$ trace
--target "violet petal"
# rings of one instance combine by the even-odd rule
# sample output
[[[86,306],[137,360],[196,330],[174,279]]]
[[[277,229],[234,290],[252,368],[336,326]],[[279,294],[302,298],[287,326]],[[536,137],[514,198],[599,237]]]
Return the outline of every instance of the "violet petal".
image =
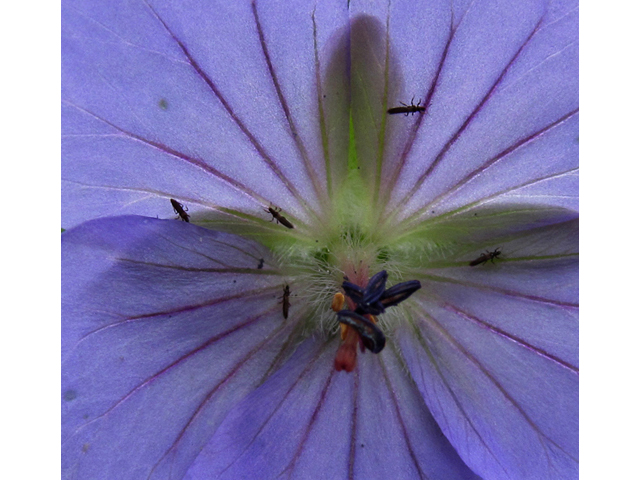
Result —
[[[390,192],[391,209],[402,216],[428,216],[432,211],[441,212],[478,202],[541,204],[577,210],[578,103],[578,2],[574,0],[552,2],[533,0],[518,2],[492,0],[459,2],[437,1],[428,3],[405,1],[386,3],[353,0],[350,6],[355,20],[366,14],[368,22],[380,25],[378,55],[381,71],[388,72],[388,80],[380,73],[381,86],[369,85],[375,99],[368,102],[374,114],[395,105],[421,99],[428,105],[426,113],[412,117],[396,116],[364,126],[374,159],[379,137],[384,139],[384,156],[379,166],[371,165],[371,169],[380,168],[380,196]]]
[[[339,150],[347,151],[348,129],[335,127],[348,122],[348,103],[335,85],[348,85],[345,55],[341,64],[334,57],[336,29],[346,29],[348,19],[345,2],[289,2],[281,8],[264,8],[261,2],[214,2],[194,0],[170,4],[154,2],[94,2],[67,0],[62,5],[62,84],[63,224],[68,227],[93,217],[127,213],[171,216],[170,197],[190,206],[193,216],[235,211],[256,215],[261,206],[274,202],[297,220],[307,218],[310,209],[317,209],[319,197],[326,195],[325,182],[331,177],[330,166],[336,164]],[[335,150],[325,153],[317,124],[319,104],[327,94],[323,120],[335,135],[328,144]],[[323,70],[330,70],[334,80],[320,89],[316,90],[317,80]],[[296,61],[290,62],[293,49]]]
[[[191,480],[253,478],[307,478],[332,479],[346,477],[380,479],[384,478],[407,479],[422,478],[473,479],[477,478],[461,461],[441,433],[392,351],[388,349],[380,355],[361,355],[357,369],[350,374],[334,371],[333,356],[338,343],[311,339],[304,343],[285,365],[231,411],[208,445],[204,448],[185,478]]]
[[[468,465],[484,478],[500,479],[517,478],[578,478],[578,350],[577,221],[537,229],[503,244],[504,259],[478,267],[469,267],[467,263],[430,269],[422,281],[427,286],[414,296],[419,305],[414,311],[413,327],[401,327],[397,337],[410,372],[430,409],[446,435]]]
[[[259,384],[283,348],[298,318],[294,309],[285,323],[278,301],[282,280],[267,250],[253,241],[180,222],[139,217],[114,217],[85,223],[63,234],[62,256],[63,274],[63,363],[62,367],[63,411],[63,476],[77,478],[131,479],[180,477],[219,424],[225,412]],[[264,269],[256,269],[259,257],[265,259]]]

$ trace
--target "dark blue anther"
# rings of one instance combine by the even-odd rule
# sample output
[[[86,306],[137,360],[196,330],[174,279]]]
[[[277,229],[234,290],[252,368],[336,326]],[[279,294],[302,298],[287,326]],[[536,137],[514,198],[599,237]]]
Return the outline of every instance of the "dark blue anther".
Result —
[[[403,282],[395,285],[386,290],[380,298],[379,301],[385,308],[399,304],[410,296],[422,286],[418,280],[410,280],[412,281]]]
[[[356,285],[345,280],[342,285],[342,289],[343,288],[347,296],[351,298],[356,304],[362,303],[363,297],[363,292],[362,288]]]
[[[363,345],[373,353],[379,353],[384,347],[386,342],[386,338],[380,329],[372,322],[352,311],[348,310],[343,310],[338,312],[338,321],[347,325],[355,329],[361,338]]]
[[[371,277],[364,291],[362,303],[364,309],[365,308],[375,305],[378,301],[385,291],[386,282],[388,277],[387,272],[383,270]]]
[[[372,277],[364,289],[352,283],[345,280],[342,285],[346,294],[356,305],[355,312],[361,315],[365,314],[378,315],[382,314],[387,307],[394,306],[405,300],[421,287],[420,281],[415,280],[399,283],[385,290],[386,281],[388,277],[387,272],[383,270]]]
[[[387,307],[395,306],[405,300],[421,287],[420,281],[414,280],[400,283],[386,289],[387,272],[383,270],[372,277],[364,289],[346,280],[342,283],[342,287],[347,295],[356,305],[355,311],[344,310],[338,311],[338,321],[355,329],[365,347],[374,353],[379,353],[384,347],[386,340],[384,334],[374,323],[363,316],[369,314],[374,316],[382,314]]]

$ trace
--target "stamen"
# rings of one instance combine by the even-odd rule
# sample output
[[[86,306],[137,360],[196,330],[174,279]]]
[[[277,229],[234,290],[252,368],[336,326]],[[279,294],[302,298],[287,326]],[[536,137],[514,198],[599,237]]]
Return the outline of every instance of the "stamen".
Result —
[[[345,324],[357,331],[364,346],[373,353],[378,353],[384,348],[386,341],[385,337],[381,330],[375,325],[375,323],[360,315],[350,310],[343,310],[338,313],[338,319],[341,324]]]
[[[410,280],[412,281],[403,282],[395,285],[386,290],[380,298],[380,303],[386,308],[397,305],[409,297],[416,291],[421,288],[420,282],[416,280]]]
[[[332,310],[337,312],[340,325],[342,343],[337,351],[334,365],[337,371],[343,370],[350,372],[355,368],[357,357],[356,343],[358,339],[363,353],[365,347],[373,353],[379,353],[384,348],[386,341],[384,334],[376,324],[377,320],[375,316],[384,313],[386,308],[397,305],[408,298],[421,287],[420,281],[414,280],[399,283],[386,290],[387,271],[383,270],[372,276],[364,289],[348,281],[346,276],[342,286],[348,298],[348,305],[350,309],[342,309],[346,297],[340,293],[336,293],[332,302]]]
[[[421,287],[420,281],[414,280],[399,283],[385,290],[385,285],[387,277],[387,272],[383,270],[372,277],[368,283],[367,287],[363,290],[359,287],[347,281],[343,282],[342,286],[346,294],[356,305],[355,312],[361,315],[366,314],[379,315],[385,312],[386,308],[396,305],[405,300]]]

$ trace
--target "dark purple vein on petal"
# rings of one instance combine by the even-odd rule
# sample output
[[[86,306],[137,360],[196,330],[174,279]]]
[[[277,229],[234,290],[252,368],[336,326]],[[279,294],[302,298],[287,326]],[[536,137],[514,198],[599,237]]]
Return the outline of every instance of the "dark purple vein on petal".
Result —
[[[285,359],[290,357],[299,343],[299,339],[304,337],[304,322],[297,322],[296,326],[289,332],[287,339],[283,342],[281,347],[277,353],[273,357],[271,363],[258,383],[261,386],[272,374],[278,370],[278,368],[284,364]]]
[[[225,215],[233,216],[235,220],[242,220],[246,221],[251,216],[247,214],[239,215],[237,211],[217,205],[201,199],[176,195],[167,191],[163,191],[154,189],[137,187],[128,187],[103,184],[99,185],[62,178],[61,181],[86,188],[100,189],[129,192],[143,193],[148,195],[143,199],[151,198],[152,196],[159,197],[163,197],[167,200],[167,204],[172,197],[183,203],[190,205],[196,205],[214,210]],[[121,139],[125,136],[120,133],[109,135]]]
[[[404,230],[407,230],[407,226],[411,226],[408,230],[417,226],[422,226],[440,222],[443,220],[460,213],[465,212],[499,197],[529,186],[534,185],[538,183],[576,173],[580,170],[576,167],[565,171],[558,172],[534,179],[497,192],[465,205],[464,206],[437,216],[415,221],[411,224],[404,225]]]
[[[450,188],[436,197],[428,204],[424,207],[416,212],[413,216],[421,215],[433,205],[443,198],[451,194],[482,173],[500,160],[517,150],[542,136],[557,126],[562,124],[578,113],[578,109],[575,109],[539,130],[524,138],[517,141],[507,148],[472,171]]]
[[[577,174],[580,168],[576,167],[571,169],[551,174],[545,176],[530,180],[521,184],[514,186],[486,197],[476,202],[470,204],[467,206],[472,207],[484,203],[487,201],[536,184],[549,180],[569,175]],[[570,198],[576,198],[578,195],[567,196]],[[553,197],[559,197],[559,195],[553,195]],[[464,208],[467,210],[471,208]]]
[[[87,114],[119,131],[127,137],[138,141],[144,144],[155,148],[169,155],[173,156],[190,164],[210,174],[223,181],[235,189],[244,193],[259,203],[266,203],[264,199],[255,192],[236,180],[226,175],[205,162],[201,159],[193,157],[173,149],[168,146],[156,141],[150,140],[128,131],[116,125],[92,112],[70,102],[65,101],[63,102]]]
[[[235,270],[239,272],[247,269],[245,268],[239,268],[231,265],[205,254],[204,252],[200,252],[193,249],[178,242],[174,242],[169,238],[159,234],[157,238],[161,238],[175,250],[181,250],[201,257],[219,266],[220,267],[214,267],[221,271],[226,272],[231,272]],[[131,261],[131,263],[140,263],[146,265],[148,264],[153,267],[168,268],[181,268],[180,265],[174,263],[173,265],[155,264],[146,262],[142,262],[134,260],[118,259],[121,261]],[[228,247],[239,250],[243,253],[246,253],[240,249],[229,246]],[[162,260],[170,261],[163,256]],[[215,268],[213,267],[204,267],[207,268]],[[181,267],[184,268],[190,268],[188,267]]]
[[[195,409],[188,421],[185,424],[176,437],[172,444],[153,466],[147,478],[148,480],[155,470],[164,459],[168,457],[170,453],[176,449],[180,441],[186,433],[189,427],[197,418],[212,397],[218,390],[222,386],[235,376],[242,367],[257,353],[263,349],[263,347],[277,336],[285,329],[284,320],[278,328],[273,330],[268,336],[245,355],[242,359],[237,362],[224,378],[219,381],[207,394],[205,397]]]
[[[579,368],[565,361],[554,355],[547,352],[541,348],[535,346],[521,338],[515,336],[469,313],[464,311],[453,305],[443,300],[444,308],[455,313],[459,316],[478,325],[482,328],[486,329],[532,352],[553,362],[575,374],[579,374]]]
[[[123,37],[99,21],[86,14],[77,8],[66,4],[65,7],[74,11],[74,13],[91,22],[97,25],[104,30],[117,39],[124,45],[130,48],[136,48],[144,52],[146,52],[163,57],[169,61],[175,63],[179,63],[185,65],[189,64],[185,60],[170,57],[166,52],[157,51],[137,44]],[[117,42],[93,39],[91,40],[104,45],[117,44]]]
[[[283,93],[271,59],[261,23],[257,11],[256,0],[253,0],[251,5],[256,29],[259,37],[261,47],[267,67],[285,117],[289,126],[290,134],[296,145],[303,160],[307,174],[312,182],[317,197],[320,197],[322,191],[309,160],[309,155],[298,133],[286,99]]]
[[[261,144],[237,115],[210,77],[204,71],[196,61],[183,43],[179,40],[168,26],[151,5],[145,0],[143,0],[148,7],[170,36],[178,45],[181,49],[191,65],[197,73],[207,85],[218,99],[234,122],[249,140],[255,149],[270,168],[286,187],[289,192],[309,211],[311,211],[305,200],[280,169],[269,155]]]
[[[441,283],[448,283],[466,286],[480,290],[488,291],[503,294],[510,297],[521,298],[541,303],[568,308],[579,308],[578,304],[570,302],[565,302],[546,298],[538,296],[525,294],[511,290],[464,281],[430,274],[422,274],[423,278]],[[465,263],[466,268],[469,268],[467,263]]]
[[[438,368],[429,349],[423,341],[423,338],[418,335],[416,337],[421,346],[424,350],[430,361],[439,372]],[[440,421],[436,421],[443,435],[446,427],[446,431],[451,431],[451,426],[448,417],[443,417]],[[400,348],[400,352],[396,353],[399,362],[403,365],[407,366],[407,361],[401,346]],[[440,411],[444,411],[440,397],[436,395],[432,397],[432,401],[436,402]],[[427,381],[425,378],[424,370],[420,364],[420,379],[423,385],[427,385]],[[415,376],[415,372],[410,372],[409,375],[414,386],[419,390]],[[409,323],[413,329],[417,331],[417,327],[414,320]],[[420,314],[414,311],[412,318],[418,318]],[[433,417],[433,410],[427,405]],[[420,393],[421,396],[425,402],[425,397]]]
[[[351,438],[348,462],[348,480],[353,480],[354,476],[356,448],[357,420],[358,408],[359,378],[359,373],[360,369],[357,363],[356,367],[352,373],[354,379],[353,396],[353,406],[351,424]]]
[[[542,17],[532,30],[528,36],[509,61],[488,91],[454,134],[449,139],[423,174],[419,177],[414,186],[404,197],[399,203],[399,206],[394,209],[394,214],[403,205],[407,203],[411,197],[415,194],[430,175],[443,159],[445,155],[482,109],[498,87],[511,67],[521,54],[530,41],[537,32],[542,22]],[[413,219],[417,214],[413,214],[409,219]]]
[[[324,110],[324,104],[322,98],[322,86],[321,71],[318,47],[317,31],[317,27],[315,15],[316,11],[315,5],[312,14],[314,53],[314,64],[316,83],[316,100],[318,105],[319,117],[319,123],[325,166],[325,170],[327,190],[327,197],[332,199],[333,193],[333,185],[331,171],[331,155],[326,123],[327,121]]]
[[[193,249],[173,241],[172,239],[163,235],[159,235],[158,237],[164,240],[177,249],[181,249],[202,257],[214,263],[222,265],[226,268],[229,269],[237,268],[220,261],[202,252]],[[245,256],[246,258],[257,259],[260,254],[259,252],[255,251],[255,255],[253,255],[236,245],[215,239],[209,239],[208,242],[226,247],[239,252]],[[238,271],[242,271],[244,273],[245,268],[238,268]]]
[[[233,273],[259,275],[273,275],[273,271],[269,271],[257,272],[255,268],[248,267],[244,268],[232,267],[220,268],[188,267],[180,265],[169,265],[123,258],[118,258],[118,260],[124,263],[134,264],[157,268],[176,270],[186,272],[211,273]]]
[[[429,323],[434,326],[436,331],[454,348],[457,350],[487,378],[500,392],[507,401],[516,408],[520,415],[533,430],[535,431],[542,446],[546,449],[545,441],[553,445],[561,451],[568,457],[577,463],[578,460],[565,450],[552,439],[541,431],[534,421],[528,415],[520,404],[510,395],[499,381],[486,369],[484,365],[451,335],[433,316],[427,316]]]
[[[306,377],[309,372],[327,348],[328,343],[320,344],[320,347],[316,347],[318,350],[313,357],[309,360],[307,365],[301,372],[278,403],[278,404],[268,416],[252,438],[246,445],[244,449],[237,456],[231,463],[220,472],[221,475],[237,462],[250,447],[260,434],[272,418],[280,409],[287,398],[302,379]]]
[[[398,398],[390,381],[387,369],[381,356],[376,356],[381,368],[387,389],[393,401],[396,417],[401,427],[403,438],[409,451],[410,455],[415,467],[419,474],[421,479],[427,479],[429,478],[422,469],[410,440],[404,420],[400,411]]]
[[[415,337],[432,364],[441,380],[443,385],[446,389],[457,408],[475,435],[478,440],[484,447],[488,453],[492,456],[496,463],[504,472],[508,477],[509,475],[506,469],[502,464],[497,456],[485,441],[483,437],[477,429],[472,420],[472,416],[468,415],[464,407],[460,402],[457,396],[453,391],[447,379],[436,360],[436,357],[428,346],[422,332],[415,321],[413,327],[415,333]],[[440,420],[448,424],[448,418],[444,414]],[[436,400],[440,406],[439,396],[435,395]],[[428,383],[423,377],[423,385]],[[441,406],[441,412],[446,412]],[[421,376],[423,376],[423,372],[421,367]],[[424,393],[422,397],[427,397]],[[451,431],[450,426],[448,431]],[[417,316],[413,318],[419,318]]]
[[[317,403],[312,415],[305,429],[297,449],[288,465],[280,472],[279,476],[288,471],[288,478],[291,478],[295,465],[301,454],[304,446],[317,419],[319,413],[325,401],[327,392],[334,377],[335,369],[330,368],[328,375],[322,390],[320,398]]]
[[[242,298],[247,298],[248,296],[260,294],[272,289],[274,287],[264,287],[266,288],[257,289],[250,291],[245,291],[231,296],[221,297],[211,301],[193,305],[188,305],[169,310],[151,312],[149,313],[125,317],[121,320],[102,326],[94,330],[89,332],[77,341],[73,348],[75,348],[89,337],[108,329],[121,326],[133,322],[159,317],[169,316],[183,313],[195,311],[199,309],[218,305],[228,301],[232,301]]]
[[[210,338],[197,347],[184,354],[149,377],[144,380],[132,389],[105,411],[93,419],[77,428],[75,432],[68,438],[71,438],[81,430],[107,415],[130,398],[138,391],[158,379],[163,375],[184,361],[205,350],[220,340],[224,339],[233,334],[251,325],[264,318],[268,318],[266,314],[274,312],[277,308],[272,308],[271,311],[267,311],[250,319],[223,332]]]
[[[391,175],[389,185],[391,186],[387,189],[383,202],[387,202],[392,191],[400,175],[406,164],[407,158],[413,147],[417,133],[426,115],[418,115],[417,119],[413,124],[408,138],[400,158],[396,163],[396,167]],[[425,98],[424,105],[428,106],[426,114],[428,114],[428,109],[434,95],[439,84],[439,79],[443,69],[444,64],[449,52],[450,47],[460,23],[453,25],[453,12],[451,12],[450,23],[450,27],[447,41],[441,55],[437,69]]]

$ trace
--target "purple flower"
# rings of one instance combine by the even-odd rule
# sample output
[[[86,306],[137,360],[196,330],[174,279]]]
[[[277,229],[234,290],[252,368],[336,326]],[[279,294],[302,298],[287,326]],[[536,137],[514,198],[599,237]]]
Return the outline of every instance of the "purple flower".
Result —
[[[63,479],[414,479],[569,479],[578,477],[577,162],[578,150],[577,1],[252,1],[63,1],[63,228],[62,398]],[[417,103],[403,115],[391,115],[387,110]],[[345,361],[352,371],[337,370]]]

